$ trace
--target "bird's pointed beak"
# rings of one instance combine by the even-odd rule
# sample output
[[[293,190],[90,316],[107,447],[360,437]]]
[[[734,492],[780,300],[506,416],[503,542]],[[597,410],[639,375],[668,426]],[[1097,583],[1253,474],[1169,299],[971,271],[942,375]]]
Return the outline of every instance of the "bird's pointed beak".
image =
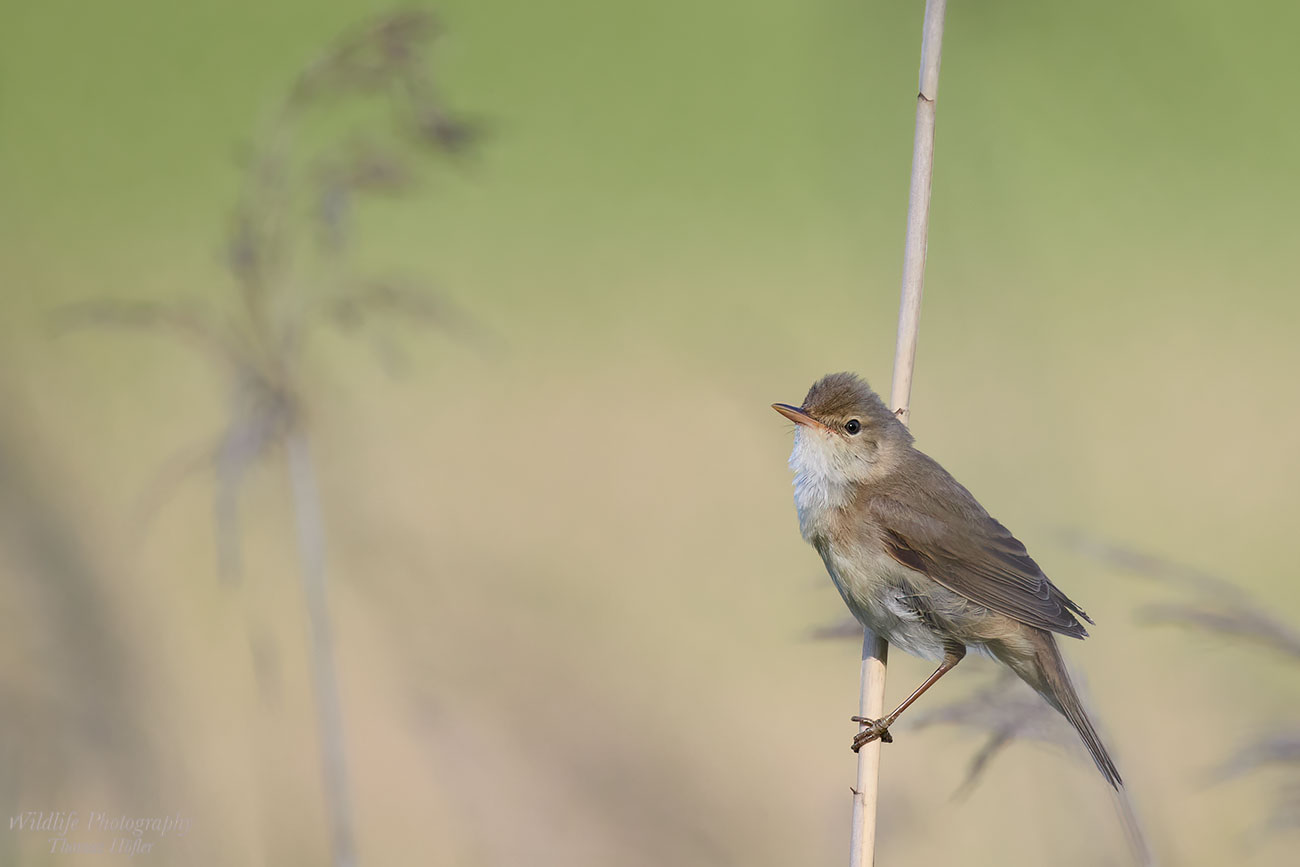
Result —
[[[800,408],[785,404],[775,403],[771,407],[783,416],[799,425],[825,431],[830,430],[826,425],[811,416]]]

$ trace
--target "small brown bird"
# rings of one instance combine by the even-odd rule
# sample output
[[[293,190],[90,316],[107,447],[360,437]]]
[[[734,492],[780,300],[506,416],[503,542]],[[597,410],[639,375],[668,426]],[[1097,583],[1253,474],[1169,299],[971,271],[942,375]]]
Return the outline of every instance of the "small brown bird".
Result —
[[[971,650],[987,653],[1009,667],[1072,723],[1107,781],[1118,790],[1121,778],[1078,698],[1059,651],[1054,633],[1082,639],[1088,635],[1079,620],[1093,621],[1048,579],[1020,542],[938,463],[914,447],[910,432],[861,378],[848,373],[827,375],[812,386],[801,407],[775,403],[772,408],[797,424],[790,464],[795,473],[795,498],[802,536],[816,548],[845,603],[860,622],[903,651],[940,663],[936,671],[890,714],[878,720],[852,718],[866,727],[853,739],[853,750],[877,738],[890,742],[889,725]]]

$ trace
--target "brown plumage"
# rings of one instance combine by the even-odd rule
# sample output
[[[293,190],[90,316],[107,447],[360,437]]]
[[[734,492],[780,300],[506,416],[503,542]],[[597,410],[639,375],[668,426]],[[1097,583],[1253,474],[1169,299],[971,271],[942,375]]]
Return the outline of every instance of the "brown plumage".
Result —
[[[800,408],[776,403],[776,410],[796,422],[795,446],[789,462],[795,471],[795,497],[802,535],[818,550],[835,585],[858,620],[902,650],[941,662],[937,671],[887,718],[868,721],[854,741],[854,749],[875,738],[890,739],[888,728],[903,710],[962,659],[968,649],[987,653],[1010,667],[1074,725],[1106,780],[1118,789],[1121,779],[1072,686],[1053,633],[1084,639],[1087,633],[1079,619],[1093,621],[1048,579],[1021,543],[935,461],[913,447],[913,437],[864,381],[849,373],[829,375],[813,385]]]

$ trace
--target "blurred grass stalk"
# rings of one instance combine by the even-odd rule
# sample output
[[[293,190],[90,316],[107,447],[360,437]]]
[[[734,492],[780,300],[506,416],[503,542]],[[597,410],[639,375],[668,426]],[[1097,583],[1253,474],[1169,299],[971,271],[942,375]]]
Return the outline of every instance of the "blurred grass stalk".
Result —
[[[910,394],[917,345],[928,236],[928,226],[933,168],[936,104],[946,0],[927,0],[924,16],[913,153],[905,244],[898,334],[891,390],[891,403],[901,421],[908,425]],[[874,862],[881,740],[877,739],[858,750],[857,777],[854,791],[850,867],[870,867]],[[873,719],[883,717],[888,643],[864,628],[859,715]]]
[[[325,534],[315,470],[311,457],[306,430],[298,425],[286,436],[285,445],[300,562],[302,585],[309,622],[314,693],[321,746],[323,779],[329,817],[335,867],[353,867],[357,863],[346,761],[345,741],[326,582]]]

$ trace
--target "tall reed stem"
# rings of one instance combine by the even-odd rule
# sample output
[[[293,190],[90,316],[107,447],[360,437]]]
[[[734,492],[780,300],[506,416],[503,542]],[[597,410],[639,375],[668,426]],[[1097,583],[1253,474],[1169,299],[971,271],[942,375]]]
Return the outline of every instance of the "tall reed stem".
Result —
[[[927,0],[924,18],[913,155],[902,280],[899,323],[891,393],[891,405],[904,425],[910,422],[909,402],[918,335],[926,256],[933,162],[937,91],[946,0]],[[863,746],[858,753],[857,779],[854,791],[850,866],[869,867],[874,863],[881,741],[877,740]],[[861,670],[860,716],[876,719],[883,716],[888,644],[869,630],[864,630]]]

